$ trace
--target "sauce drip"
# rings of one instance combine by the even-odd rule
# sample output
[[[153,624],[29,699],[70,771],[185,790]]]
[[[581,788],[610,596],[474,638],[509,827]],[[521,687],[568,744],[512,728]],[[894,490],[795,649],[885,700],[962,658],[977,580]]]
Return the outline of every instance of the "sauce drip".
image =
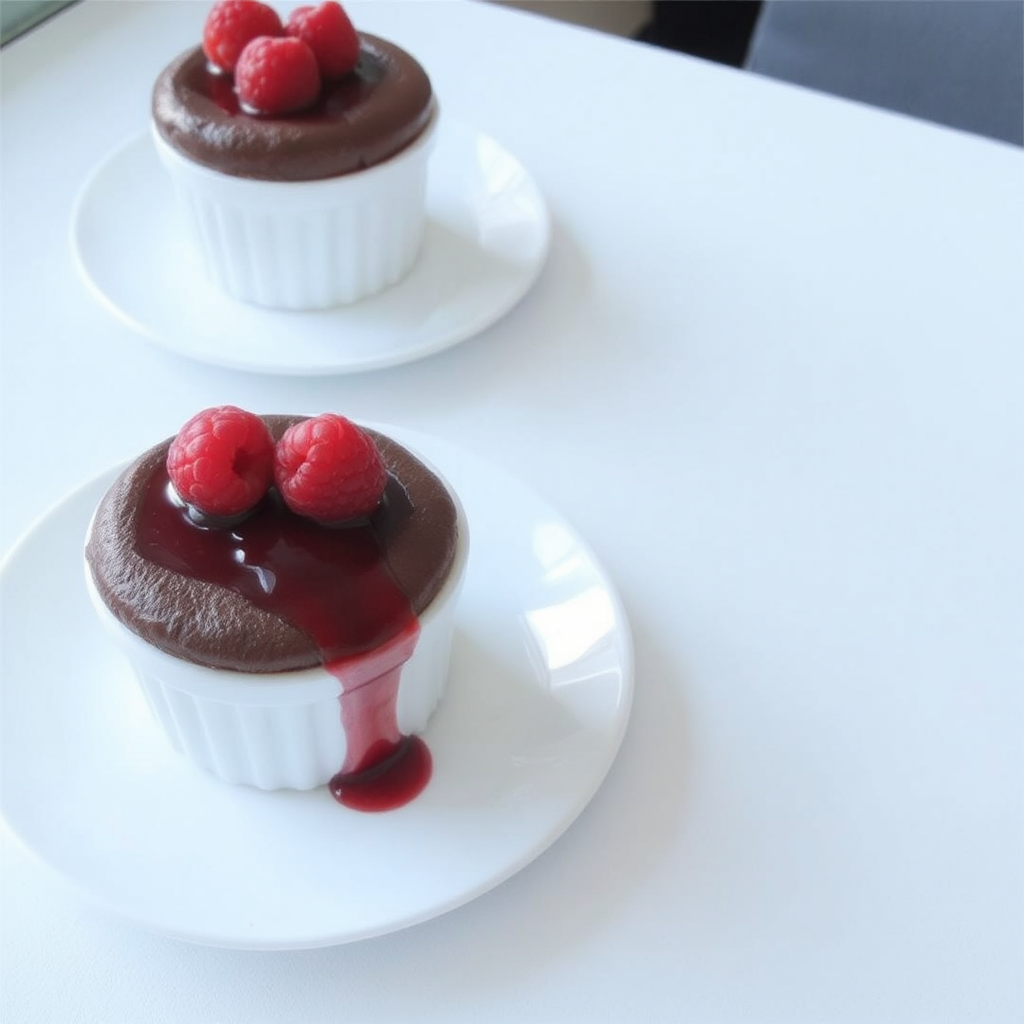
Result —
[[[414,651],[420,626],[407,598],[390,573],[373,519],[352,526],[326,527],[290,512],[273,490],[242,523],[215,529],[196,524],[175,498],[165,470],[155,473],[142,499],[136,527],[136,547],[139,555],[179,574],[229,588],[263,610],[275,614],[308,635],[318,647],[325,668],[340,681],[340,713],[347,740],[346,758],[329,786],[338,802],[362,810],[389,810],[409,802],[426,786],[431,774],[431,754],[421,739],[401,735],[397,721],[397,700],[401,669]],[[399,485],[389,481],[384,503],[407,500]]]

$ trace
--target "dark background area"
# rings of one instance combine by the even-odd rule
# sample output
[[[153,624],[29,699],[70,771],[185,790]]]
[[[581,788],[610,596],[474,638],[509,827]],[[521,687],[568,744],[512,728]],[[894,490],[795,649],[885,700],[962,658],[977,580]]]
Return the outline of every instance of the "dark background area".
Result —
[[[638,34],[637,39],[651,44],[737,67],[743,64],[761,5],[761,0],[654,0],[652,18]]]

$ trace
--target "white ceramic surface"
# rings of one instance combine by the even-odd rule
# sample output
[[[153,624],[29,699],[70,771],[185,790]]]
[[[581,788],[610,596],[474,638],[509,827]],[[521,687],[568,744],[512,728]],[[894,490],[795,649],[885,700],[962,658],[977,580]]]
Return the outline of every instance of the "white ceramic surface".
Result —
[[[543,268],[551,231],[546,204],[533,179],[516,159],[492,139],[469,126],[441,118],[428,181],[426,232],[420,257],[410,274],[394,287],[349,307],[303,312],[260,309],[229,298],[209,283],[176,207],[173,190],[146,133],[128,140],[97,168],[79,196],[72,219],[72,246],[81,275],[103,303],[150,341],[197,361],[257,372],[312,375],[372,370],[425,357],[475,335],[507,313],[528,291]]]
[[[355,0],[359,27],[402,43],[430,68],[448,115],[485,128],[530,168],[557,219],[550,260],[535,291],[480,340],[399,370],[319,380],[216,371],[147,343],[98,304],[74,270],[67,233],[74,201],[95,163],[141,126],[154,73],[197,33],[194,3],[81,1],[0,51],[0,333],[4,551],[68,490],[171,430],[197,406],[228,401],[253,409],[343,408],[349,415],[414,425],[490,453],[551,500],[591,543],[627,605],[637,650],[635,702],[624,744],[599,795],[550,852],[481,900],[411,930],[330,950],[267,956],[184,945],[90,911],[0,828],[0,1020],[25,1024],[492,1024],[629,1022],[915,1024],[1024,1021],[1024,643],[1024,400],[1024,201],[1024,150],[492,3]],[[636,518],[650,505],[673,522],[658,544]],[[90,661],[64,644],[69,693]]]
[[[0,753],[3,774],[2,813],[10,828],[44,861],[99,904],[159,932],[205,944],[264,949],[302,948],[340,943],[409,926],[456,907],[495,886],[529,863],[559,837],[594,795],[613,761],[626,727],[632,698],[632,650],[629,630],[615,590],[579,536],[527,486],[447,442],[386,427],[388,432],[421,451],[442,469],[460,495],[473,526],[473,553],[459,610],[448,695],[423,735],[434,757],[434,774],[426,790],[410,805],[384,814],[362,814],[338,806],[325,790],[268,793],[220,784],[169,750],[126,669],[95,621],[81,578],[81,546],[92,509],[114,474],[107,474],[65,499],[29,532],[4,563],[0,579],[6,613],[0,626],[5,655]],[[46,594],[46,600],[11,601],[12,594]]]
[[[167,143],[153,126],[152,137],[159,158],[171,179],[177,197],[179,214],[212,284],[229,296],[261,307],[301,311],[330,308],[366,299],[397,283],[408,273],[420,252],[425,226],[425,200],[428,165],[436,135],[436,112],[418,139],[393,158],[364,171],[324,180],[292,182],[266,181],[233,177],[198,164]]]

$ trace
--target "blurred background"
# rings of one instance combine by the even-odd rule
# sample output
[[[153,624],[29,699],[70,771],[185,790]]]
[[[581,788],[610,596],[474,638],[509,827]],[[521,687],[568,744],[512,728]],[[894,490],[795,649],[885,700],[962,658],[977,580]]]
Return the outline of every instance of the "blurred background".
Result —
[[[491,0],[644,42],[1020,146],[1024,144],[1024,0]]]
[[[501,3],[568,22],[635,39],[735,66],[742,66],[762,0],[493,0]]]
[[[643,42],[952,127],[1019,146],[1024,145],[1024,0],[484,0]],[[0,38],[5,44],[74,0],[0,0]]]

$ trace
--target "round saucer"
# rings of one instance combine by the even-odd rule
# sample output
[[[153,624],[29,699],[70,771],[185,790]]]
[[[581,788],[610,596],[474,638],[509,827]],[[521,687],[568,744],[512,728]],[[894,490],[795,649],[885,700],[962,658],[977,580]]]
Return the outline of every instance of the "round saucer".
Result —
[[[246,305],[219,292],[208,282],[178,216],[172,187],[146,132],[127,140],[94,171],[75,205],[71,233],[72,247],[81,275],[102,303],[149,341],[189,358],[235,369],[276,374],[317,375],[368,371],[423,358],[477,334],[506,314],[529,291],[544,264],[550,241],[549,214],[540,190],[521,164],[494,140],[469,126],[442,119],[430,171],[427,200],[428,223],[421,256],[410,275],[392,289],[352,306],[312,312],[273,311]]]
[[[30,530],[0,566],[3,718],[0,722],[0,811],[9,827],[36,855],[100,906],[157,932],[202,944],[255,949],[293,949],[332,945],[402,929],[462,905],[517,873],[559,838],[597,792],[616,755],[628,721],[633,687],[631,635],[619,598],[599,563],[565,521],[528,487],[481,458],[438,439],[386,426],[382,429],[437,464],[460,495],[471,523],[473,546],[458,614],[449,690],[424,736],[434,758],[434,773],[425,791],[407,806],[386,813],[364,814],[338,805],[326,790],[265,792],[218,782],[173,751],[158,730],[126,664],[104,638],[86,597],[82,550],[87,522],[116,469],[68,496]]]

